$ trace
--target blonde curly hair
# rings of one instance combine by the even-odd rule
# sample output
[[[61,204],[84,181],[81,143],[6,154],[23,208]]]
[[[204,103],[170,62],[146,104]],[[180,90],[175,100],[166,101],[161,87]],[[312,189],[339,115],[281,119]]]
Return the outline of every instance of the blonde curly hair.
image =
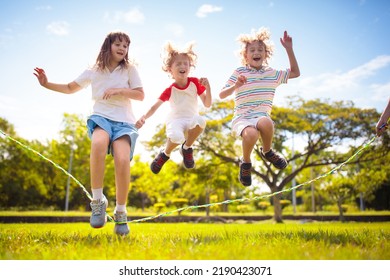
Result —
[[[176,47],[174,47],[172,43],[168,41],[164,46],[163,65],[162,70],[169,73],[172,65],[177,55],[184,55],[188,57],[190,67],[191,67],[195,68],[197,59],[197,55],[193,52],[193,47],[195,43],[193,42],[188,43],[186,48],[183,50],[181,50]]]
[[[241,61],[242,65],[246,66],[248,63],[246,59],[246,54],[248,45],[253,42],[257,41],[264,45],[264,46],[266,50],[266,57],[264,60],[264,64],[268,66],[268,59],[272,57],[274,49],[274,46],[270,39],[271,35],[271,34],[268,28],[262,27],[257,30],[257,32],[254,28],[250,34],[242,34],[238,36],[237,40],[241,43],[242,47],[240,51]]]

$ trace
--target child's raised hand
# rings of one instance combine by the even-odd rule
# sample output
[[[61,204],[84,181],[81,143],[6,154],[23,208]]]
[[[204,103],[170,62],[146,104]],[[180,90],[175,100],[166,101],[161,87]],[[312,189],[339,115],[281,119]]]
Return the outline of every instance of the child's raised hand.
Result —
[[[48,80],[44,70],[40,68],[36,67],[34,69],[35,72],[33,74],[37,77],[38,81],[39,82],[41,86],[45,86],[47,84]]]
[[[136,122],[135,126],[138,130],[139,129],[145,124],[145,116],[143,116]]]
[[[243,75],[239,75],[235,84],[235,88],[238,88],[245,84],[247,81],[246,77]]]
[[[287,31],[284,31],[284,35],[283,38],[280,38],[280,41],[284,48],[292,48],[292,38],[288,35]]]
[[[209,82],[207,78],[200,78],[199,80],[200,84],[201,84],[207,88],[207,87],[211,87],[210,86]]]

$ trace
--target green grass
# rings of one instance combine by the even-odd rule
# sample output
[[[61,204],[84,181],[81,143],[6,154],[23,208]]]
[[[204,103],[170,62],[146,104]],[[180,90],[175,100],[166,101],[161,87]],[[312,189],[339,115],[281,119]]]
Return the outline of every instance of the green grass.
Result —
[[[311,223],[301,224],[297,222],[288,222],[284,224],[274,224],[268,221],[259,223],[247,224],[204,224],[180,223],[174,224],[142,223],[130,224],[131,234],[125,237],[118,237],[113,232],[114,224],[108,223],[103,229],[93,229],[86,223],[56,224],[0,224],[0,259],[7,260],[124,260],[258,260],[262,259],[273,260],[390,260],[390,223]]]
[[[0,216],[37,216],[60,217],[69,217],[76,216],[89,217],[92,213],[89,211],[67,211],[69,212],[48,210],[46,211],[38,210],[36,211],[0,211]],[[209,216],[243,216],[241,215],[250,216],[260,216],[269,215],[273,216],[274,214],[272,209],[265,212],[261,211],[243,213],[233,212],[215,212],[211,211]],[[310,215],[318,216],[339,215],[339,212],[323,211],[317,211],[316,213],[310,212],[304,212],[300,211],[295,214],[289,209],[283,211],[283,215],[292,215],[299,216]],[[368,216],[371,215],[390,215],[390,211],[357,211],[355,212],[348,212],[344,214],[345,216],[354,215]],[[132,211],[131,209],[127,211],[129,216],[143,216],[147,217],[156,215],[157,213],[149,209],[143,212],[141,210],[137,211]],[[203,211],[184,211],[180,214],[183,216],[194,216],[205,217],[206,213]],[[170,209],[165,209],[160,213],[164,213],[169,210],[174,210],[174,208]],[[113,209],[108,209],[107,212],[112,215]],[[173,213],[172,216],[177,216],[177,213]]]

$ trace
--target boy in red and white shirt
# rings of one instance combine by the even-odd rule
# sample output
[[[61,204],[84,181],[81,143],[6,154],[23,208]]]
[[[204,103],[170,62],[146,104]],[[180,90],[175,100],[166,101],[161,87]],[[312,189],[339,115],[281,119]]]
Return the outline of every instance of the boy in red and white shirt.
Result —
[[[195,141],[203,131],[206,125],[205,118],[199,115],[198,102],[198,96],[206,108],[210,107],[212,102],[211,91],[208,79],[202,78],[188,77],[191,67],[195,67],[197,57],[192,48],[192,44],[184,51],[176,50],[169,41],[165,47],[166,55],[164,62],[163,70],[171,75],[175,82],[164,90],[154,105],[136,123],[136,128],[141,128],[144,124],[146,119],[152,116],[155,112],[165,101],[169,101],[171,109],[166,121],[166,127],[167,141],[165,149],[158,154],[150,166],[153,173],[158,174],[162,167],[169,158],[171,153],[177,146],[181,145],[180,151],[183,157],[183,163],[186,168],[194,168],[193,150],[191,147]]]

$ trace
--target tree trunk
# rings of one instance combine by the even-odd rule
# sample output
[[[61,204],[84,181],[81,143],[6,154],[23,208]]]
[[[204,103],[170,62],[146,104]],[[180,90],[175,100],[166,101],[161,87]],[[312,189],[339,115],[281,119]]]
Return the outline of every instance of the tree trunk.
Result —
[[[140,191],[141,204],[142,212],[146,211],[145,210],[145,193],[141,192]]]
[[[342,199],[338,199],[337,202],[337,204],[339,212],[339,219],[341,222],[345,222],[345,218],[343,214],[342,203]]]
[[[224,189],[224,201],[228,200],[229,198],[229,193],[228,189]],[[222,207],[222,211],[227,213],[228,211],[228,204],[223,204]]]
[[[206,189],[205,203],[208,204],[210,203],[210,194],[208,186]],[[210,215],[210,207],[206,207],[206,217],[209,217]]]
[[[273,196],[274,215],[274,219],[276,223],[283,223],[282,214],[282,210],[280,202],[280,194]],[[274,193],[274,191],[271,192]]]

